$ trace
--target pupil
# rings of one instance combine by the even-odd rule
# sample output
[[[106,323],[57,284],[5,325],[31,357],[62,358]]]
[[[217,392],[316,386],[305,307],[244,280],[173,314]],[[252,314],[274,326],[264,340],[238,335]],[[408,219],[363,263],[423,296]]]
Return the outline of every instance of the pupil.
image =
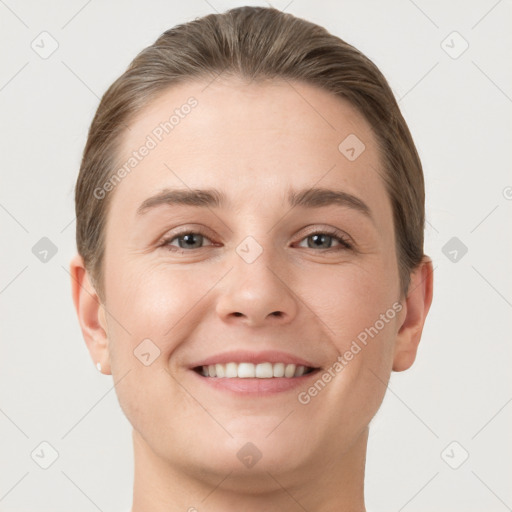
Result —
[[[316,235],[312,235],[312,236],[314,240],[315,246],[319,246],[322,245],[322,241],[325,241],[325,238],[330,238],[330,235],[324,235],[314,234]],[[320,243],[317,243],[318,242]]]
[[[193,240],[196,235],[194,234],[186,234],[182,236],[183,241],[184,239],[184,245],[187,247],[191,247],[189,246],[193,245]],[[180,243],[181,247],[183,247],[182,243],[181,245]],[[201,235],[197,235],[200,237],[201,237]]]

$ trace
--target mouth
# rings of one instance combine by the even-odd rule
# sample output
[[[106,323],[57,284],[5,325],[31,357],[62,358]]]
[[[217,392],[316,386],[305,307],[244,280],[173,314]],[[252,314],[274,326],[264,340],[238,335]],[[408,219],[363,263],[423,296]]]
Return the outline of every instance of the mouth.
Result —
[[[211,378],[238,379],[291,379],[300,377],[317,372],[319,368],[280,362],[274,363],[268,362],[264,362],[256,364],[249,362],[228,362],[197,366],[193,368],[195,372],[204,377]]]
[[[274,397],[280,394],[287,396],[286,392],[291,392],[298,387],[310,385],[308,381],[317,377],[314,376],[322,369],[302,365],[265,362],[256,364],[245,362],[238,363],[234,362],[220,363],[208,365],[202,365],[191,368],[192,374],[197,376],[199,385],[204,385],[215,392],[227,393],[234,398],[238,397],[242,399],[249,397],[255,398]]]
[[[273,350],[264,350],[257,352],[246,350],[233,350],[228,352],[212,355],[201,360],[196,361],[189,366],[190,373],[196,378],[198,385],[216,392],[224,393],[224,397],[230,395],[236,400],[238,398],[274,396],[290,392],[296,388],[307,385],[321,369],[310,360],[303,358],[298,355],[288,352]]]

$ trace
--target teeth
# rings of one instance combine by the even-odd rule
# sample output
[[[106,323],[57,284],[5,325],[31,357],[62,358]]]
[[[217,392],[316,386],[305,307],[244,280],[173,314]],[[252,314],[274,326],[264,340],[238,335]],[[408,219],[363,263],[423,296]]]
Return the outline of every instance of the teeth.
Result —
[[[221,377],[225,377],[225,366],[221,364],[216,364],[215,366],[216,376]]]
[[[283,377],[287,378],[300,377],[313,369],[300,365],[296,366],[295,364],[275,363],[266,362],[257,364],[249,363],[239,363],[231,362],[226,364],[216,364],[201,367],[200,372],[204,377],[233,378],[279,378]]]
[[[275,363],[273,366],[273,376],[276,377],[284,377],[285,373],[285,364],[283,363]]]
[[[238,376],[238,365],[235,363],[228,363],[227,365],[226,363],[226,368],[225,377],[228,378],[233,378]]]
[[[255,370],[255,376],[259,378],[272,378],[273,376],[273,365],[270,363],[261,363],[256,365]]]
[[[287,364],[285,368],[285,377],[293,377],[296,369],[294,364]]]
[[[255,376],[255,365],[251,363],[242,363],[238,364],[238,377],[241,378],[254,378]]]
[[[295,375],[293,376],[301,376],[305,373],[305,369],[306,370],[304,366],[298,366],[295,371]]]

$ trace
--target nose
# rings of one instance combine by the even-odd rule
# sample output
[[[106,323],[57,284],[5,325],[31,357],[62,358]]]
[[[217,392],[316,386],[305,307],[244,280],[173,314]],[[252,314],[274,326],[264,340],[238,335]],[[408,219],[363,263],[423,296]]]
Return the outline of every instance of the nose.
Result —
[[[227,275],[223,282],[216,306],[217,313],[226,323],[241,322],[248,326],[255,327],[262,327],[266,325],[284,325],[289,323],[296,317],[300,300],[295,292],[292,273],[283,264],[279,265],[277,259],[272,256],[272,251],[265,249],[256,260],[249,263],[236,253],[229,262],[232,269]]]

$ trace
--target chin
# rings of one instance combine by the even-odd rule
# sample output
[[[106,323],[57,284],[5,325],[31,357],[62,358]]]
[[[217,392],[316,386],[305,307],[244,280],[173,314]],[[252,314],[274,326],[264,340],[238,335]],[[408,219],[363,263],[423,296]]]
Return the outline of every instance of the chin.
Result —
[[[306,445],[312,447],[312,443],[305,443],[301,441],[299,435],[295,438],[280,436],[276,431],[268,436],[267,430],[258,429],[248,429],[247,435],[230,438],[226,438],[224,442],[211,440],[209,445],[205,447],[205,452],[197,453],[195,458],[197,464],[217,473],[226,475],[231,472],[231,477],[244,481],[249,485],[252,481],[256,482],[260,480],[268,485],[269,473],[275,475],[293,472],[302,467],[307,468],[310,452],[305,450]]]

